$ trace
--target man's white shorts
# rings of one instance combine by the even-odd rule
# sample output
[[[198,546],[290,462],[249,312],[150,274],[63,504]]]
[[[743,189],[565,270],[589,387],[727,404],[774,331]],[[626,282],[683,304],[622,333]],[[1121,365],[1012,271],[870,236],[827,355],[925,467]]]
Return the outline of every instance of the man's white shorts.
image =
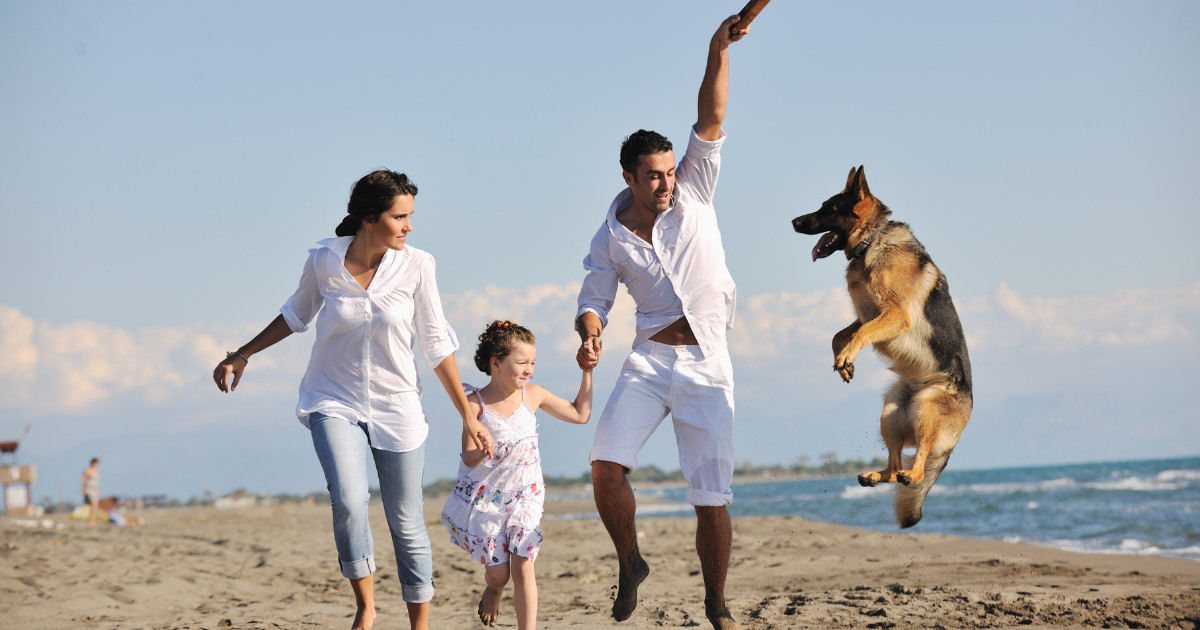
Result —
[[[724,506],[732,502],[731,482],[735,464],[732,440],[734,410],[732,366],[726,346],[707,358],[702,357],[698,346],[677,346],[647,341],[634,348],[628,357],[598,423],[589,460],[615,462],[633,471],[637,466],[637,455],[668,413],[672,416],[682,472],[688,484],[687,501],[695,506]]]

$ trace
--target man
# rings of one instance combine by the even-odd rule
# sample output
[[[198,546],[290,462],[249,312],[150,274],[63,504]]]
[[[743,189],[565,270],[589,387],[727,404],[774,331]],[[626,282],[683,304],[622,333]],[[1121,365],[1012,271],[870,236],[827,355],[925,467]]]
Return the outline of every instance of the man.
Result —
[[[655,132],[640,130],[628,137],[621,147],[622,175],[628,187],[615,198],[583,264],[588,273],[580,291],[576,325],[582,343],[576,358],[583,369],[596,366],[601,350],[600,338],[620,282],[624,284],[637,305],[637,332],[633,348],[600,418],[590,455],[596,506],[617,550],[619,565],[618,593],[611,613],[618,622],[628,618],[637,606],[637,588],[650,572],[639,552],[634,518],[636,505],[627,474],[637,466],[637,454],[668,413],[672,415],[682,471],[688,483],[687,500],[695,506],[698,524],[696,544],[705,583],[705,614],[717,630],[737,629],[725,603],[724,590],[731,540],[731,522],[728,514],[734,459],[732,447],[733,379],[725,338],[734,316],[735,287],[728,270],[712,203],[720,164],[719,151],[725,137],[722,127],[728,92],[728,45],[744,37],[749,27],[737,29],[738,15],[725,19],[710,42],[705,73],[698,95],[698,115],[684,156],[676,169],[671,142]]]

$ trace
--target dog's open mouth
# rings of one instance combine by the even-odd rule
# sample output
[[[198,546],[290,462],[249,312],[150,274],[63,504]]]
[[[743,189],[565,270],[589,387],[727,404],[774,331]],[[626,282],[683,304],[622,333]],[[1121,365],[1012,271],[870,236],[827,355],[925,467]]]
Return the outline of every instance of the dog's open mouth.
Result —
[[[819,259],[826,257],[843,248],[846,240],[846,236],[839,231],[831,231],[822,235],[812,250],[812,258],[814,262]]]

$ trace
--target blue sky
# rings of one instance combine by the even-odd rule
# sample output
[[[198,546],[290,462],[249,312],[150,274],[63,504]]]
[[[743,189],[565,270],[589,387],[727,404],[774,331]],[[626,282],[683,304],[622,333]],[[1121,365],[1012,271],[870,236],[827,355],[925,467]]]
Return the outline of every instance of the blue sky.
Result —
[[[540,335],[537,381],[565,396],[575,391],[571,319],[586,246],[621,183],[616,151],[625,134],[646,127],[685,143],[710,34],[741,2],[652,3],[625,1],[598,3],[0,2],[0,203],[6,244],[0,255],[0,439],[15,439],[32,424],[17,456],[40,467],[35,495],[56,498],[59,479],[69,501],[88,457],[102,457],[105,493],[198,495],[206,490],[310,491],[324,486],[307,434],[291,413],[312,337],[296,336],[255,359],[238,393],[222,397],[209,380],[212,365],[268,322],[293,289],[310,244],[333,233],[354,180],[379,166],[405,171],[420,185],[412,244],[435,254],[446,311],[465,345],[458,356],[465,380],[481,384],[468,343],[493,316],[522,321]],[[862,356],[855,382],[844,386],[830,368],[829,338],[851,319],[838,257],[809,262],[814,238],[793,234],[788,222],[839,190],[850,167],[864,163],[872,191],[915,231],[949,279],[971,347],[976,384],[975,413],[951,465],[966,468],[1200,454],[1200,407],[1190,395],[1200,329],[1200,255],[1191,241],[1200,225],[1190,183],[1200,168],[1200,6],[1193,2],[820,3],[781,0],[766,7],[746,41],[735,44],[718,214],[739,297],[738,321],[730,339],[736,369],[739,461],[788,463],[801,456],[871,457],[882,453],[876,417],[888,374],[878,359]],[[455,474],[457,433],[451,406],[426,371],[431,434],[426,479]],[[583,473],[593,426],[569,426],[544,417],[544,466],[551,475]],[[603,404],[632,334],[632,313],[624,303],[597,377],[597,404]],[[675,468],[674,441],[666,427],[649,444],[642,461]]]

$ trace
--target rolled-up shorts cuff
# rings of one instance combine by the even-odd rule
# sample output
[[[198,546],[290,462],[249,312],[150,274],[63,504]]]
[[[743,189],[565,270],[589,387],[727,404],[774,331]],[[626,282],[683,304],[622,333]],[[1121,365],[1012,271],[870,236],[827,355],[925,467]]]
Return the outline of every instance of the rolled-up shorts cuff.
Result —
[[[732,493],[720,493],[692,488],[688,488],[686,492],[686,501],[693,506],[715,507],[726,506],[732,503],[733,497]]]
[[[435,593],[435,589],[433,583],[428,584],[413,586],[402,584],[402,599],[407,603],[421,604],[431,601]]]
[[[376,566],[373,555],[364,558],[350,562],[344,562],[339,559],[342,575],[348,579],[361,579],[373,574],[376,570]]]
[[[605,448],[601,446],[597,445],[591,449],[589,457],[589,464],[599,461],[609,462],[621,465],[630,472],[637,469],[638,462],[636,456],[631,456],[620,449]]]

